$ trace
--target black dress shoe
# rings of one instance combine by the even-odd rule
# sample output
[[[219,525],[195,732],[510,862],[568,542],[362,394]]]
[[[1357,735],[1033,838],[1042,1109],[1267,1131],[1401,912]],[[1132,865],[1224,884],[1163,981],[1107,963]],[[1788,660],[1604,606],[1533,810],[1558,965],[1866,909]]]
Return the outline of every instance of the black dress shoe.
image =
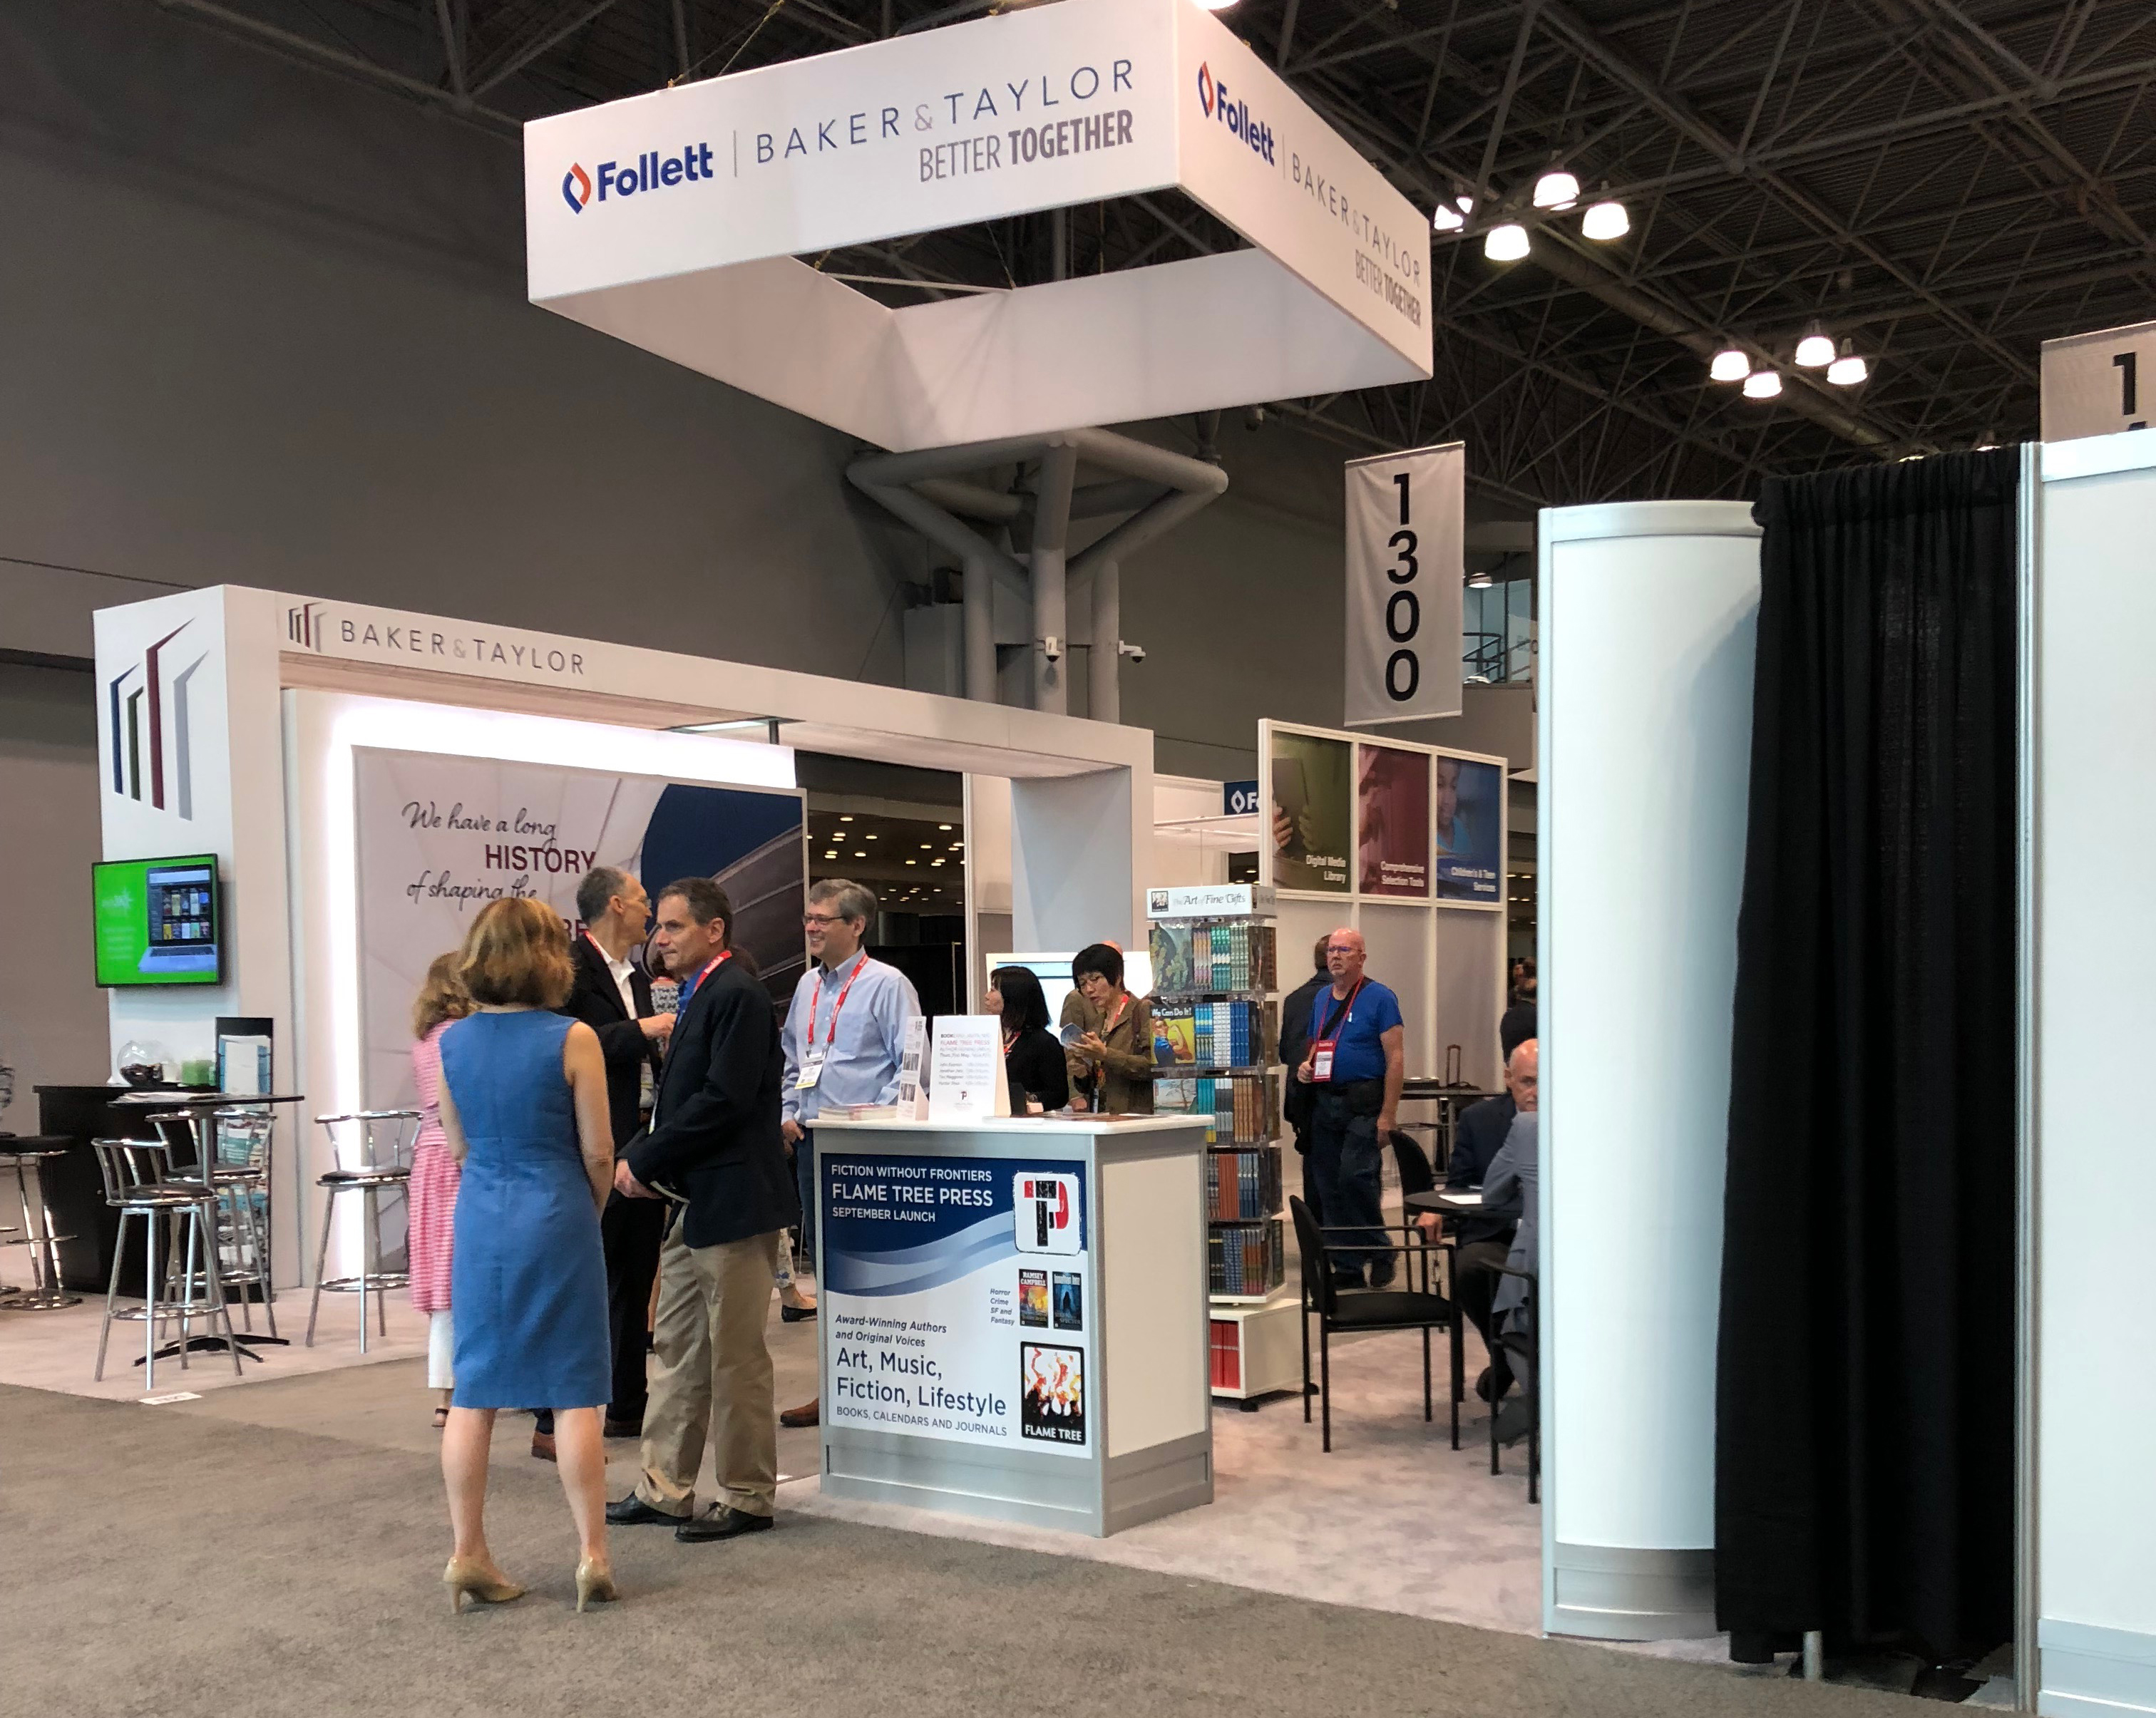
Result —
[[[686,1517],[669,1514],[649,1505],[634,1492],[624,1499],[607,1504],[605,1513],[608,1524],[616,1526],[642,1525],[665,1525],[679,1527],[686,1521]]]
[[[1512,1388],[1515,1380],[1508,1370],[1501,1384],[1493,1384],[1493,1368],[1485,1367],[1478,1376],[1475,1387],[1477,1397],[1486,1403],[1504,1396]]]
[[[1528,1435],[1534,1417],[1533,1412],[1522,1398],[1503,1403],[1496,1410],[1496,1439],[1501,1444],[1510,1447]]]
[[[619,1419],[608,1416],[603,1422],[603,1434],[607,1439],[640,1439],[642,1433],[642,1422],[640,1418],[634,1420]]]
[[[675,1527],[675,1538],[685,1543],[699,1543],[725,1540],[747,1534],[770,1530],[774,1524],[773,1516],[752,1514],[722,1505],[711,1514],[682,1523]]]
[[[1397,1274],[1395,1260],[1389,1257],[1384,1257],[1373,1261],[1368,1267],[1368,1286],[1373,1290],[1384,1290],[1394,1281]]]
[[[781,1305],[781,1312],[783,1323],[790,1324],[815,1320],[817,1316],[817,1307],[814,1305],[797,1307]]]

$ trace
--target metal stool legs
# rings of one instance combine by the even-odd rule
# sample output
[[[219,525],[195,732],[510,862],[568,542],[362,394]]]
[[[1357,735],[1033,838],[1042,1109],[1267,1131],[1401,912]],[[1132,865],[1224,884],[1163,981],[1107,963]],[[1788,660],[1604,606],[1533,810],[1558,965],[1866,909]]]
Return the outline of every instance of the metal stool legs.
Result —
[[[368,1351],[369,1336],[367,1300],[371,1295],[376,1300],[377,1323],[381,1340],[388,1341],[387,1301],[388,1292],[408,1283],[408,1274],[377,1269],[380,1220],[379,1197],[383,1190],[403,1191],[403,1182],[357,1181],[330,1187],[317,1253],[305,1346],[313,1346],[323,1292],[352,1292],[358,1298],[358,1347],[362,1356]],[[356,1274],[332,1279],[325,1274],[338,1197],[349,1193],[361,1198],[361,1256]]]
[[[326,1260],[334,1221],[336,1197],[333,1190],[325,1202],[323,1224],[313,1274],[314,1286],[304,1346],[312,1347],[321,1295],[323,1291]]]
[[[139,1318],[145,1328],[145,1388],[155,1390],[155,1364],[167,1326],[177,1320],[179,1337],[178,1356],[182,1370],[187,1369],[192,1324],[207,1324],[212,1338],[221,1333],[236,1375],[241,1372],[240,1356],[218,1261],[212,1202],[205,1199],[179,1205],[149,1204],[125,1206],[120,1214],[120,1235],[110,1280],[93,1381],[103,1380],[112,1323]],[[122,1311],[116,1305],[125,1252],[125,1234],[130,1218],[141,1218],[144,1240],[144,1304],[139,1313]],[[182,1223],[187,1228],[183,1243],[178,1231]]]

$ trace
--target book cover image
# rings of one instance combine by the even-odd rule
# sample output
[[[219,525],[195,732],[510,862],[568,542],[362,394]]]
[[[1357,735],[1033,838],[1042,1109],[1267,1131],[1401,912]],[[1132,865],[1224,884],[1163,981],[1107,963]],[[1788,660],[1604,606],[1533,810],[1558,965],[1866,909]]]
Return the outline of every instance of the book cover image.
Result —
[[[1020,1433],[1022,1439],[1068,1444],[1083,1444],[1086,1440],[1086,1421],[1082,1348],[1028,1343],[1021,1345]]]
[[[1190,1009],[1185,1008],[1159,1013],[1155,1018],[1157,1060],[1160,1056],[1159,1046],[1164,1043],[1167,1047],[1166,1064],[1193,1064],[1197,1059],[1197,1023]]]
[[[1050,1327],[1050,1309],[1048,1274],[1045,1270],[1021,1269],[1019,1273],[1019,1319],[1022,1326],[1045,1329]]]
[[[1199,987],[1194,981],[1193,951],[1193,931],[1191,926],[1156,925],[1150,929],[1149,940],[1156,993],[1171,992]]]
[[[1364,894],[1422,898],[1430,895],[1431,859],[1431,760],[1428,754],[1358,742],[1358,795],[1360,812],[1359,881]]]
[[[1053,1274],[1052,1296],[1053,1326],[1056,1330],[1076,1332],[1083,1331],[1083,1295],[1081,1277],[1076,1273],[1057,1272]]]

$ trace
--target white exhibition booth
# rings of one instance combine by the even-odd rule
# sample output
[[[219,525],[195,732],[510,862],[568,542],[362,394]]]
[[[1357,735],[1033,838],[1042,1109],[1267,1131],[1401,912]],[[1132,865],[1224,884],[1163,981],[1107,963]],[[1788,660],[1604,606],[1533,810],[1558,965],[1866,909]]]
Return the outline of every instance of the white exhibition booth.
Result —
[[[306,1095],[305,1115],[356,1110],[386,1095],[366,1073],[367,960],[393,1013],[409,1004],[411,970],[449,944],[367,956],[357,880],[362,846],[381,831],[359,827],[358,770],[371,757],[491,760],[562,777],[604,771],[617,778],[783,792],[794,788],[793,748],[963,772],[972,803],[990,801],[1008,848],[1010,923],[1034,947],[1076,947],[1105,936],[1131,941],[1151,855],[1152,736],[1138,730],[855,682],[223,586],[100,612],[96,618],[100,748],[114,766],[102,782],[103,848],[108,859],[214,852],[225,887],[225,981],[218,985],[110,991],[111,1045],[152,1041],[173,1061],[212,1055],[216,1016],[266,1017],[274,1022],[279,1085]],[[539,866],[580,872],[583,858],[525,832],[444,806],[459,867],[477,886],[498,889]],[[321,1218],[318,1146],[296,1151],[304,1121],[278,1123],[273,1230],[280,1282],[297,1283]],[[377,823],[407,822],[388,800],[372,813]],[[416,871],[408,886],[422,893],[440,880]]]

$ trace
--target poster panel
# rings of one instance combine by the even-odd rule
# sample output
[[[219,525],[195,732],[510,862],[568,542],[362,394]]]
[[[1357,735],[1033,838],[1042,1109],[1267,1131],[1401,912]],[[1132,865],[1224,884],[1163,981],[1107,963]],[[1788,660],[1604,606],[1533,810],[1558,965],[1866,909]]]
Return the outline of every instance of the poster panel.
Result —
[[[1352,762],[1350,741],[1270,728],[1268,766],[1271,825],[1272,882],[1276,888],[1345,894],[1350,890]]]
[[[1432,844],[1431,758],[1428,752],[1363,743],[1358,745],[1358,887],[1363,895],[1426,900],[1430,893]]]
[[[353,756],[365,1101],[372,1106],[403,1107],[413,1099],[408,1010],[433,958],[459,946],[473,916],[490,900],[511,895],[542,899],[577,929],[576,885],[592,865],[611,865],[638,877],[654,896],[667,883],[688,875],[716,876],[736,908],[735,938],[779,997],[788,996],[806,962],[799,925],[806,882],[801,796],[796,792],[727,788],[532,764],[357,747]]]
[[[1435,792],[1433,823],[1438,898],[1444,902],[1502,908],[1505,896],[1505,869],[1502,851],[1503,775],[1501,765],[1439,753],[1435,759]]]
[[[1096,1310],[1086,1249],[1090,1205],[1085,1165],[1073,1162],[829,1151],[821,1155],[821,1313],[829,1332],[823,1409],[826,1423],[970,1444],[1088,1455],[1096,1446],[1098,1389],[1089,1327]]]

